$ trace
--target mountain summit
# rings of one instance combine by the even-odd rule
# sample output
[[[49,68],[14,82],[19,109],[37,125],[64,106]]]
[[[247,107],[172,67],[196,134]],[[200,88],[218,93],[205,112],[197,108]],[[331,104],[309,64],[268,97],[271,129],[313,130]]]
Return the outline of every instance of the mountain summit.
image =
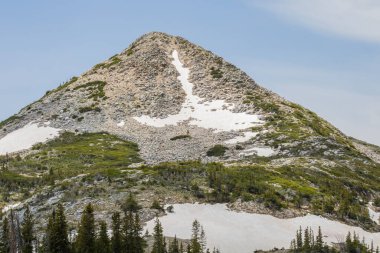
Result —
[[[49,121],[49,128],[75,132],[107,132],[139,144],[142,159],[148,163],[156,163],[166,161],[201,159],[205,161],[224,160],[240,160],[252,156],[271,156],[276,155],[295,156],[321,152],[327,155],[338,155],[347,147],[352,146],[351,141],[335,128],[315,114],[259,86],[245,73],[216,55],[180,37],[171,36],[164,33],[152,32],[141,37],[134,42],[124,51],[97,65],[79,77],[73,77],[70,81],[51,91],[38,101],[24,108],[19,113],[2,124],[0,138],[31,123],[46,125]],[[8,149],[4,140],[0,144],[0,152],[4,153],[17,151],[17,147]],[[224,155],[208,156],[207,152],[215,146],[221,150]]]

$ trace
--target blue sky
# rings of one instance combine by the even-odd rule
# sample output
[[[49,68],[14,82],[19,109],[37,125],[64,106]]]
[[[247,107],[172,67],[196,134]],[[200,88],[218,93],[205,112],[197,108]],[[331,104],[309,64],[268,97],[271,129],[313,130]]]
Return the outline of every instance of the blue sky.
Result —
[[[74,75],[79,75],[92,66],[121,51],[142,34],[152,31],[160,31],[182,36],[218,54],[245,71],[261,85],[311,109],[331,122],[347,134],[380,145],[380,28],[380,2],[375,0],[315,0],[311,1],[295,0],[237,0],[233,1],[219,0],[108,1],[90,0],[73,1],[21,0],[3,2],[0,9],[0,120],[7,118],[29,103],[41,97],[46,91],[54,88]]]

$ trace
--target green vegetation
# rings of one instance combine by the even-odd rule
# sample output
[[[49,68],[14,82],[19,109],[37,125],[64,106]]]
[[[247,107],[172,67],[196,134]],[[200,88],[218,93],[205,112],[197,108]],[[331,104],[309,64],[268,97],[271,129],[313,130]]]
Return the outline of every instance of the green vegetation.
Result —
[[[0,234],[0,253],[17,252],[21,248],[23,253],[41,252],[54,253],[68,253],[72,252],[87,253],[143,253],[147,252],[156,253],[185,253],[183,243],[176,238],[168,244],[168,239],[164,237],[164,232],[160,221],[156,217],[155,226],[152,235],[147,234],[143,235],[143,229],[141,220],[138,212],[127,211],[123,216],[118,211],[114,211],[110,228],[112,228],[110,236],[108,233],[108,223],[104,220],[96,220],[94,208],[91,203],[87,204],[82,212],[79,224],[73,230],[69,232],[67,220],[63,206],[59,203],[56,210],[52,210],[45,229],[37,234],[35,230],[34,218],[27,207],[25,214],[25,218],[21,226],[18,221],[19,219],[18,215],[12,212],[3,219],[0,220],[2,227]],[[187,247],[186,253],[204,253],[211,252],[206,247],[206,235],[200,223],[196,219],[192,226],[192,235],[190,241],[186,243]],[[147,239],[151,239],[152,243],[151,249],[147,248]],[[218,249],[214,249],[213,253],[220,253]]]
[[[223,72],[219,69],[214,68],[216,67],[211,67],[210,72],[211,76],[215,79],[219,79],[223,77]]]
[[[20,248],[22,253],[43,252],[51,253],[55,252],[64,253],[76,252],[91,253],[122,253],[126,252],[141,253],[207,253],[211,252],[207,247],[207,236],[200,221],[194,220],[191,229],[191,238],[185,241],[178,240],[176,236],[172,239],[165,237],[163,227],[157,216],[152,234],[147,233],[143,235],[142,223],[140,219],[139,212],[129,211],[122,214],[117,211],[113,212],[111,221],[108,225],[105,219],[95,219],[96,211],[91,203],[87,204],[82,212],[79,224],[70,229],[66,218],[65,209],[59,202],[55,209],[51,210],[46,227],[40,231],[36,232],[35,225],[36,220],[27,205],[23,220],[20,226],[18,214],[13,211],[0,220],[1,225],[0,238],[0,253],[17,252]],[[309,226],[304,230],[300,227],[291,243],[289,250],[282,249],[281,251],[292,253],[354,253],[358,252],[367,253],[379,253],[379,247],[374,248],[373,241],[367,244],[365,238],[359,238],[358,234],[349,232],[344,240],[340,240],[330,246],[324,240],[324,236],[320,226],[316,233]],[[219,249],[214,248],[213,253],[220,253]],[[272,252],[280,251],[275,247]],[[108,228],[112,228],[110,234]]]
[[[117,56],[119,55],[115,55],[113,56],[108,60],[111,62],[105,63],[107,62],[100,63],[96,65],[95,65],[93,69],[96,70],[105,68],[109,68],[121,62],[122,60]]]
[[[228,148],[222,145],[218,144],[208,150],[206,154],[208,155],[206,156],[224,156],[224,155],[228,149]]]
[[[170,138],[171,141],[179,140],[180,139],[187,139],[192,137],[189,135],[180,135]]]
[[[310,212],[320,215],[330,214],[342,221],[349,220],[369,229],[375,225],[370,219],[365,204],[370,201],[370,197],[373,192],[380,192],[380,171],[378,165],[369,165],[361,164],[361,170],[365,171],[360,174],[347,168],[344,162],[333,167],[326,167],[318,163],[312,164],[322,169],[307,168],[311,165],[308,160],[300,158],[294,165],[282,166],[269,166],[268,161],[258,160],[256,165],[244,166],[224,166],[218,163],[203,164],[199,162],[188,162],[166,163],[151,167],[144,168],[144,170],[153,170],[154,174],[154,183],[168,187],[175,187],[189,191],[196,197],[208,202],[232,202],[238,199],[247,200],[253,200],[264,205],[269,208],[274,209],[290,208],[295,209],[307,208]]]
[[[160,203],[157,199],[154,199],[152,205],[151,204],[151,209],[155,209],[160,211],[164,211],[164,209]]]
[[[208,150],[206,154],[208,155],[206,156],[219,156],[217,157],[223,156],[228,148],[222,145],[218,144]]]
[[[320,226],[317,233],[314,237],[314,231],[310,228],[306,228],[303,232],[301,227],[296,233],[296,237],[291,242],[290,253],[313,253],[311,252],[320,253],[336,253],[340,252],[349,253],[353,253],[357,252],[364,253],[374,253],[375,251],[373,244],[369,245],[365,244],[365,239],[361,240],[358,235],[354,233],[352,237],[350,232],[348,233],[344,242],[337,243],[331,247],[326,244],[323,240],[324,236],[323,235]],[[376,248],[376,252],[378,252],[380,248]]]
[[[0,129],[2,128],[11,122],[18,120],[19,120],[22,118],[16,115],[14,115],[5,120],[1,122],[0,123]]]
[[[130,47],[127,51],[127,56],[129,56],[133,54],[133,49],[131,48]]]
[[[90,93],[88,97],[88,99],[92,99],[95,101],[97,101],[101,99],[106,100],[107,98],[105,95],[104,88],[106,84],[106,82],[102,81],[93,81],[75,87],[73,90],[84,90]]]
[[[73,77],[67,82],[61,85],[54,90],[50,92],[47,92],[47,94],[49,94],[53,92],[57,92],[62,90],[66,88],[78,80],[78,77],[75,76]]]
[[[373,205],[377,207],[380,207],[380,197],[376,197],[373,202]]]
[[[26,177],[16,174],[16,171],[22,171],[25,173],[44,173],[42,180],[65,178],[83,173],[102,173],[108,176],[117,175],[121,169],[127,169],[130,164],[142,161],[138,155],[138,147],[134,143],[122,140],[112,135],[105,133],[86,133],[77,135],[73,133],[65,132],[59,137],[44,144],[39,144],[33,147],[35,153],[27,156],[23,159],[10,158],[5,162],[8,169],[0,173],[0,181],[3,180],[8,183],[17,182],[33,182],[34,177]]]
[[[263,141],[267,145],[280,150],[285,149],[289,155],[296,156],[303,155],[301,156],[335,159],[338,153],[344,156],[348,159],[355,157],[366,159],[354,147],[351,141],[347,138],[337,129],[314,113],[296,104],[285,101],[277,101],[275,105],[272,101],[267,99],[271,94],[262,91],[257,93],[247,92],[244,103],[252,104],[258,109],[266,113],[265,124],[263,128],[272,130],[264,134],[258,136],[259,140]],[[297,145],[293,145],[283,148],[283,144],[289,143],[297,143]],[[319,143],[316,149],[316,143]]]
[[[97,104],[92,104],[94,105],[79,108],[79,113],[84,113],[93,111],[97,112],[101,112],[101,109],[100,108],[95,105]],[[80,120],[78,118],[78,122],[79,121],[83,120],[83,116],[82,118],[81,116],[82,119]],[[75,114],[74,116],[76,116]]]

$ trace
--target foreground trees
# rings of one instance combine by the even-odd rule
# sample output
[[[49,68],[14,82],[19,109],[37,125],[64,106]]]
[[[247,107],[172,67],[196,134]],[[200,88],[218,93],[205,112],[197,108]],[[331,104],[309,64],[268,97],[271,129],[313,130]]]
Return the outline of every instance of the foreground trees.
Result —
[[[68,226],[63,205],[59,205],[51,212],[44,233],[40,233],[36,236],[34,219],[28,206],[24,211],[22,224],[18,222],[18,217],[12,210],[2,221],[0,235],[0,253],[107,253],[208,253],[212,252],[207,248],[206,235],[204,229],[196,219],[193,223],[191,239],[187,241],[178,240],[176,236],[172,238],[166,238],[160,220],[156,218],[152,236],[142,236],[142,228],[139,215],[136,209],[130,208],[125,209],[123,215],[116,211],[112,216],[112,221],[109,228],[104,220],[95,221],[94,207],[89,203],[83,210],[80,222],[73,236],[68,237]],[[373,244],[368,245],[355,234],[348,233],[345,242],[329,246],[324,242],[321,227],[316,234],[312,229],[307,227],[305,230],[299,229],[296,234],[295,239],[291,241],[290,253],[333,253],[337,252],[348,253],[379,253],[379,249],[374,249]],[[220,253],[219,249],[214,249],[212,253]]]

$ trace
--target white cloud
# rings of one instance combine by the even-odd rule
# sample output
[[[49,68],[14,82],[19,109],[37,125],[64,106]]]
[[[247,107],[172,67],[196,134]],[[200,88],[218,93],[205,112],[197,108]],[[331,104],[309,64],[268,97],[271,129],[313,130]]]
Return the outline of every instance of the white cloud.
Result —
[[[257,6],[259,6],[276,13],[286,19],[312,28],[316,30],[363,41],[380,43],[380,0],[267,0],[263,1],[253,0],[247,0]]]

